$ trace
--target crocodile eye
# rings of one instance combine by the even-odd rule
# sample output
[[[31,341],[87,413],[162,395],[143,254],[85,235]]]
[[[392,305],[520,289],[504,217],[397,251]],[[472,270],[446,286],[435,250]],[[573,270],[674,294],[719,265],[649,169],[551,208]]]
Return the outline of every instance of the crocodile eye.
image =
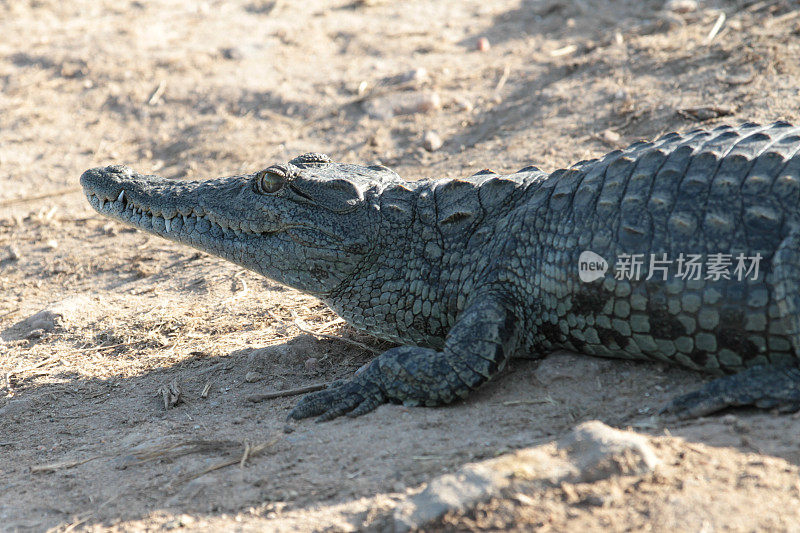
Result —
[[[257,173],[256,176],[255,185],[256,191],[262,194],[270,194],[278,192],[283,186],[286,180],[287,174],[286,170],[279,166],[273,166]]]

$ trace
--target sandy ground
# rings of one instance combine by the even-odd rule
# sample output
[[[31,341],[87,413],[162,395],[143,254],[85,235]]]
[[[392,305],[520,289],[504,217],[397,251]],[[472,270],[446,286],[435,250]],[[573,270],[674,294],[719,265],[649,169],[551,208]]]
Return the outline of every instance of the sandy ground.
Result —
[[[443,518],[436,529],[465,529],[646,530],[800,530],[800,417],[745,410],[667,426],[652,415],[669,397],[696,387],[705,378],[678,369],[562,354],[539,361],[521,361],[465,402],[437,409],[384,406],[364,417],[317,424],[307,420],[287,428],[284,419],[297,396],[250,403],[247,396],[345,378],[387,345],[349,329],[318,301],[224,262],[103,219],[92,211],[78,190],[78,175],[88,167],[117,163],[175,178],[213,177],[253,171],[309,151],[323,151],[340,161],[388,164],[408,179],[468,175],[487,167],[503,173],[532,164],[551,170],[663,132],[741,121],[800,120],[800,10],[787,0],[688,2],[586,0],[288,1],[0,0],[0,530],[91,529],[381,529],[394,500],[465,464],[556,439],[582,421],[595,419],[651,435],[664,466],[658,473],[566,487],[518,486],[514,493]],[[180,387],[182,403],[164,410],[170,387]]]

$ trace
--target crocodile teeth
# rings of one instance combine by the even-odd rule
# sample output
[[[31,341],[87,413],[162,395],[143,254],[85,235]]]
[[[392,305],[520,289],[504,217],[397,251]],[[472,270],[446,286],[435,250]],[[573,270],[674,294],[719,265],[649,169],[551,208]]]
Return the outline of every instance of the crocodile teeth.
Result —
[[[125,192],[126,191],[122,190],[119,195],[116,201],[118,202],[122,202],[124,199]]]
[[[170,218],[165,218],[165,228],[167,232],[171,232],[171,227],[172,219]]]
[[[104,209],[106,202],[106,201],[107,200],[103,199],[101,200],[100,201],[100,209]]]

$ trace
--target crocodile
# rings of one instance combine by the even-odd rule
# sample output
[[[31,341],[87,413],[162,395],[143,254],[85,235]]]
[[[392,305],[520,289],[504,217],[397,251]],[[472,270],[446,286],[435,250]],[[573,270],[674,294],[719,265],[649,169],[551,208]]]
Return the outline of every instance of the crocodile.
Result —
[[[215,254],[279,282],[318,297],[354,327],[396,344],[348,379],[302,397],[288,418],[360,416],[387,402],[433,407],[460,399],[498,374],[512,357],[539,358],[558,349],[590,355],[672,363],[714,376],[697,391],[677,397],[662,410],[670,416],[696,417],[732,406],[754,406],[788,413],[800,409],[800,129],[782,121],[765,125],[750,123],[670,134],[548,173],[532,165],[506,176],[487,170],[465,178],[407,181],[386,166],[337,163],[324,154],[310,153],[254,173],[202,181],[167,180],[117,165],[87,170],[80,179],[89,203],[100,213],[140,229]]]

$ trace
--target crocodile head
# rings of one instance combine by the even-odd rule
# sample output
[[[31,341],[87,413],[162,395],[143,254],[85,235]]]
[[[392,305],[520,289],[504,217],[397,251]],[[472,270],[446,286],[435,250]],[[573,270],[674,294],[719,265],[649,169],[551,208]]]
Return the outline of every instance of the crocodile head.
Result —
[[[403,182],[393,171],[381,166],[364,166],[332,163],[322,154],[307,154],[294,159],[287,164],[274,165],[253,174],[202,181],[177,181],[138,173],[124,166],[111,166],[88,170],[81,177],[81,184],[91,205],[102,214],[148,232],[215,254],[275,280],[309,293],[324,297],[351,278],[374,245],[371,238],[378,216],[377,198],[387,186]]]

